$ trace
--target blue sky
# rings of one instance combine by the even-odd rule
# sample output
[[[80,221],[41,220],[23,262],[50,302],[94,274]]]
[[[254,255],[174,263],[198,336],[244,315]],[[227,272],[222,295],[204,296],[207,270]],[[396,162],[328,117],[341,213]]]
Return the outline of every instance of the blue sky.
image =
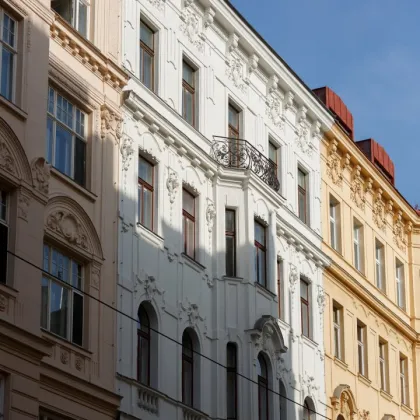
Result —
[[[396,186],[411,204],[420,204],[419,177],[412,172],[420,167],[420,135],[418,127],[420,115],[420,0],[265,0],[231,0],[233,4],[305,82],[311,88],[327,85],[333,89],[343,100],[352,113],[355,121],[355,140],[371,137],[384,146],[396,166]]]

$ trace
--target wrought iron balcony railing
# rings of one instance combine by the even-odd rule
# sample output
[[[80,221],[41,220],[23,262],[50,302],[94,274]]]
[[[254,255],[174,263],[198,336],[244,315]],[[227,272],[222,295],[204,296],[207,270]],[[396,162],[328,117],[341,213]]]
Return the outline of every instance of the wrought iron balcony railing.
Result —
[[[225,167],[243,169],[249,169],[264,181],[271,188],[278,192],[280,188],[280,183],[277,176],[277,165],[266,157],[246,140],[241,139],[213,136],[214,140],[211,149],[211,156],[221,165]]]

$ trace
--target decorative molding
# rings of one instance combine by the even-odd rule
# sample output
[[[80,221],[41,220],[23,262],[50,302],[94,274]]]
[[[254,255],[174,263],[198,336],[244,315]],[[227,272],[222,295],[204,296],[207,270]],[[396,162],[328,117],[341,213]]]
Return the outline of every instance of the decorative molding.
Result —
[[[81,224],[75,216],[69,212],[62,210],[58,210],[48,216],[47,221],[47,227],[51,230],[59,234],[70,243],[78,246],[83,249],[88,250],[87,239],[87,235],[83,228]]]
[[[129,167],[133,153],[134,153],[133,143],[133,139],[127,136],[124,136],[122,141],[121,143],[120,150],[122,158],[122,171],[127,171]]]
[[[47,163],[44,157],[39,157],[32,160],[31,167],[34,187],[43,194],[48,195],[49,191],[49,185],[51,165]]]
[[[26,221],[28,220],[28,211],[31,199],[30,195],[27,193],[22,191],[22,190],[19,192],[18,203],[18,210],[17,214],[18,218],[20,218]]]
[[[292,91],[288,91],[285,96],[284,103],[284,110],[287,111],[290,109],[290,110],[294,110],[295,109],[294,104],[294,94]]]
[[[100,267],[98,266],[93,265],[92,267],[91,274],[91,283],[95,288],[99,289],[100,285],[100,281],[101,273]]]
[[[272,75],[268,82],[268,86],[266,98],[266,114],[269,118],[273,125],[280,129],[284,129],[285,117],[283,107],[284,94],[283,96],[278,87],[278,79],[276,75]]]
[[[204,52],[204,48],[206,36],[201,30],[200,26],[201,26],[200,18],[198,14],[194,9],[190,3],[188,6],[183,9],[180,15],[180,18],[182,22],[180,28],[181,31],[196,48],[202,53]]]
[[[359,420],[370,420],[370,413],[369,411],[362,409],[364,410],[359,410]]]
[[[309,127],[310,129],[309,123],[307,119],[307,114],[308,110],[304,105],[299,110],[299,115],[297,118],[297,122],[295,130],[297,144],[304,154],[307,154],[310,158],[314,149],[314,146],[310,138]]]
[[[385,231],[387,222],[386,219],[386,212],[385,203],[382,197],[383,190],[380,187],[376,192],[376,194],[373,201],[373,210],[372,208],[374,222],[378,228],[382,230],[383,231]]]
[[[206,318],[200,315],[198,305],[194,303],[192,303],[186,298],[184,302],[179,302],[179,319],[182,319],[185,315],[189,326],[193,328],[198,326],[199,323],[203,326],[204,330],[202,331],[205,336],[207,333]]]
[[[168,169],[169,174],[166,183],[169,195],[169,200],[171,204],[173,204],[175,200],[176,194],[180,185],[178,176],[176,172],[170,169]]]
[[[107,134],[112,134],[116,139],[120,139],[122,135],[122,130],[121,125],[122,121],[121,117],[114,112],[114,111],[105,104],[101,106],[101,136],[104,140]]]
[[[277,380],[279,380],[284,381],[282,382],[289,385],[289,386],[294,388],[296,385],[296,380],[292,368],[287,368],[286,365],[285,360],[282,356],[278,356],[277,359],[277,363],[276,376]]]
[[[5,142],[0,140],[0,168],[2,168],[8,172],[14,175],[17,175],[16,165],[8,146]]]
[[[0,312],[7,312],[8,306],[8,301],[7,297],[2,294],[0,294]]]
[[[317,298],[318,308],[321,316],[322,318],[326,304],[326,297],[324,288],[320,285],[318,285],[318,291]]]
[[[226,74],[229,80],[233,82],[234,86],[240,90],[243,94],[246,90],[246,81],[244,75],[244,64],[241,58],[232,55],[229,59],[226,69]]]
[[[393,229],[393,233],[394,237],[393,238],[394,242],[398,247],[398,248],[404,252],[406,251],[407,242],[407,238],[408,234],[412,231],[412,222],[408,222],[406,225],[402,217],[403,214],[401,210],[398,210],[394,218]]]
[[[297,283],[299,279],[299,274],[297,268],[294,264],[290,263],[289,281],[290,287],[290,291],[293,297],[296,287]]]
[[[77,356],[75,360],[75,367],[78,371],[82,371],[84,364],[83,359],[79,356]]]
[[[214,223],[216,216],[216,209],[214,204],[211,200],[207,198],[208,203],[207,205],[206,214],[206,218],[208,226],[208,230],[210,234],[211,233],[214,225]]]
[[[166,0],[148,0],[149,3],[154,7],[160,11],[163,11],[166,3]]]
[[[157,283],[154,276],[150,276],[146,274],[142,276],[136,276],[138,284],[142,285],[144,292],[141,296],[144,296],[146,301],[152,301],[156,296],[160,296],[162,301],[162,308],[166,307],[165,300],[165,290],[158,287]],[[135,293],[137,293],[137,283],[135,289]]]
[[[305,371],[305,373],[301,376],[300,380],[302,389],[306,391],[306,395],[307,395],[314,398],[316,397],[320,388],[315,382],[315,377],[309,374]]]
[[[361,165],[356,165],[353,171],[351,185],[351,199],[361,210],[365,209],[366,198],[365,183],[363,178],[361,175]]]
[[[67,365],[69,362],[69,355],[68,351],[62,350],[60,354],[60,359],[61,363]]]
[[[184,188],[190,192],[195,196],[198,196],[199,194],[199,190],[198,188],[193,181],[191,181],[183,180],[183,188]]]
[[[340,187],[342,186],[343,178],[344,166],[342,162],[343,160],[338,151],[338,144],[337,140],[333,139],[330,143],[328,148],[327,167],[327,174],[331,179],[334,184]]]

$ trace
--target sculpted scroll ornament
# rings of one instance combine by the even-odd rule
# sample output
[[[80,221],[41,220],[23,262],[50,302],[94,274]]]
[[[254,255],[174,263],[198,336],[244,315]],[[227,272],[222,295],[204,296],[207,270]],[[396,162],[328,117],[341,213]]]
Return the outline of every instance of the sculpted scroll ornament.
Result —
[[[359,410],[359,419],[362,420],[370,420],[370,412],[366,410],[362,409],[364,410]]]
[[[47,164],[45,158],[41,157],[35,158],[32,162],[31,167],[33,179],[34,187],[41,192],[48,195],[49,189],[49,185],[51,165]]]
[[[170,203],[173,204],[175,200],[176,194],[179,187],[179,181],[177,173],[169,169],[169,173],[168,178],[166,184],[168,190]]]
[[[202,53],[204,49],[205,34],[200,31],[200,19],[196,11],[190,6],[184,8],[180,16],[182,22],[180,28],[182,32],[197,49]]]
[[[2,141],[0,141],[0,168],[2,168],[10,173],[16,175],[16,167],[15,162],[8,148],[6,143]]]
[[[132,138],[125,136],[120,147],[122,159],[122,169],[123,171],[127,171],[129,167],[132,156],[134,152],[133,143],[133,139],[130,139]]]
[[[28,215],[28,211],[30,203],[30,196],[29,196],[22,192],[20,192],[18,200],[18,217],[26,221],[27,221]]]
[[[161,11],[165,8],[164,7],[166,0],[148,0],[150,4],[156,8]]]
[[[301,383],[302,389],[304,389],[309,396],[314,397],[316,396],[318,391],[320,387],[315,383],[315,377],[305,372],[301,377]]]
[[[405,225],[402,216],[402,211],[400,209],[395,216],[393,230],[394,239],[394,243],[404,252],[406,251],[407,241],[407,237],[408,233],[412,231],[412,226],[411,221]]]
[[[342,158],[338,152],[338,147],[337,149],[338,143],[335,139],[330,142],[328,153],[327,164],[327,175],[331,178],[332,182],[338,186],[342,186],[344,168],[342,164]]]
[[[48,216],[47,221],[47,227],[52,230],[56,232],[62,236],[70,243],[80,247],[84,249],[88,249],[87,236],[82,227],[80,223],[73,214],[70,213],[63,210],[58,210]]]
[[[183,302],[179,302],[179,318],[181,319],[184,313],[187,316],[188,324],[192,327],[196,327],[200,322],[203,326],[203,333],[206,334],[207,332],[207,328],[205,322],[206,319],[200,315],[198,305],[194,303],[189,302],[188,298]]]
[[[208,205],[206,211],[206,218],[208,225],[208,230],[211,234],[213,228],[215,217],[216,219],[216,211],[214,203],[210,201],[208,201]]]
[[[306,118],[307,111],[306,107],[302,106],[299,111],[300,115],[298,121],[295,131],[297,137],[296,138],[297,143],[301,150],[310,157],[312,154],[314,147],[313,143],[311,142],[309,130],[309,124]]]
[[[120,139],[122,135],[122,131],[121,124],[122,120],[115,112],[111,110],[104,104],[101,108],[101,137],[104,139],[108,133],[112,134],[117,138],[115,139]]]
[[[266,110],[266,114],[275,126],[281,129],[284,127],[285,118],[283,114],[283,110],[282,101],[280,97],[274,92],[270,92],[266,98],[266,103],[267,107]]]
[[[241,92],[245,92],[246,86],[244,75],[244,64],[239,57],[231,56],[229,59],[226,70],[226,74],[229,80],[231,80],[236,88],[238,88]]]
[[[357,206],[363,210],[365,209],[366,197],[366,193],[364,185],[365,185],[364,181],[361,175],[361,168],[358,164],[354,169],[352,177],[351,188],[351,199],[355,202]]]
[[[0,294],[0,312],[5,312],[7,311],[8,303],[8,299],[2,294]]]
[[[325,291],[323,287],[320,285],[318,285],[318,292],[317,301],[319,309],[320,314],[323,315],[326,303]]]
[[[373,202],[373,214],[374,222],[377,226],[379,228],[385,231],[386,227],[386,214],[385,203],[382,198],[382,189],[378,188],[376,195]]]

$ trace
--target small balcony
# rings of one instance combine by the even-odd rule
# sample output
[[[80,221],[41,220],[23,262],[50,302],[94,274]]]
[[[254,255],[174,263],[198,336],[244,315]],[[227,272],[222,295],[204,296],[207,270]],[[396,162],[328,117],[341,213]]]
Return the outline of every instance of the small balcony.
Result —
[[[141,384],[137,382],[138,392],[138,406],[144,410],[152,414],[159,414],[159,407],[158,405],[160,394],[151,388]]]
[[[184,406],[183,411],[183,419],[186,420],[209,420],[209,418],[203,413],[199,411],[192,408],[189,408]]]
[[[277,165],[266,157],[257,149],[247,141],[242,139],[213,136],[213,142],[211,148],[211,155],[220,165],[228,168],[232,168],[250,170],[270,187],[278,193],[280,189],[280,183],[277,176]]]

